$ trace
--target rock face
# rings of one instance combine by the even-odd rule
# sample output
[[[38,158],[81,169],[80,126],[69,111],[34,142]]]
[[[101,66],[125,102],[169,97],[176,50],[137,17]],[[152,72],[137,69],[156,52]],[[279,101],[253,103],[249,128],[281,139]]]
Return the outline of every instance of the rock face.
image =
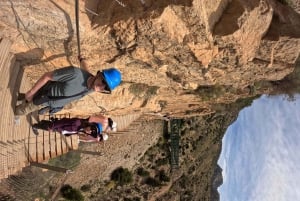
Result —
[[[95,94],[73,103],[66,107],[68,112],[85,114],[99,112],[99,106],[104,107],[108,114],[123,114],[133,111],[156,113],[177,117],[181,117],[210,114],[214,112],[213,104],[220,103],[227,103],[235,101],[239,98],[271,91],[273,87],[263,88],[257,88],[250,93],[249,89],[261,80],[270,81],[277,81],[282,79],[293,71],[300,52],[300,25],[299,0],[287,1],[265,0],[261,1],[227,0],[210,1],[204,0],[187,0],[165,1],[161,0],[131,1],[123,0],[121,4],[116,1],[85,0],[79,2],[81,52],[87,57],[90,68],[93,73],[100,69],[115,66],[121,70],[123,77],[122,85],[116,89],[111,96]],[[74,2],[57,1],[47,1],[43,2],[30,0],[19,1],[15,0],[1,2],[0,27],[0,37],[6,37],[13,41],[13,51],[18,54],[28,76],[34,83],[44,72],[69,65],[78,65],[75,22]]]
[[[218,187],[222,185],[223,182],[222,171],[221,167],[218,165],[216,165],[216,167],[213,177],[212,186],[211,199],[212,201],[216,201],[220,200],[219,194],[217,190]]]
[[[116,0],[112,1],[98,0],[79,0],[79,20],[81,52],[86,57],[92,73],[113,66],[117,67],[122,72],[123,82],[111,95],[92,94],[65,107],[64,112],[82,115],[104,112],[108,115],[124,115],[132,112],[179,118],[189,118],[181,140],[181,154],[180,169],[174,180],[162,192],[154,193],[155,188],[140,189],[129,186],[127,191],[116,187],[109,195],[98,193],[104,197],[118,199],[116,191],[125,196],[130,192],[142,194],[145,200],[204,200],[219,199],[215,189],[220,178],[215,166],[221,147],[221,139],[226,129],[235,119],[239,110],[247,104],[247,98],[264,93],[287,93],[292,96],[296,89],[299,93],[300,61],[300,0],[214,0]],[[12,48],[29,79],[33,84],[44,72],[70,65],[78,65],[74,1],[0,0],[0,38],[9,38],[13,43]],[[101,162],[107,176],[116,165],[125,164],[132,167],[136,161],[128,161],[130,157],[137,160],[159,136],[159,132],[150,142],[143,141],[141,135],[140,152],[134,150],[132,154],[125,152],[117,158],[119,148]],[[95,158],[91,158],[77,168],[83,172],[82,179],[95,179],[97,175],[88,174],[87,168],[100,167]],[[116,145],[131,151],[134,146],[123,138]],[[71,177],[69,181],[80,187],[81,181]],[[241,99],[246,101],[239,103]],[[98,192],[95,186],[94,191]]]

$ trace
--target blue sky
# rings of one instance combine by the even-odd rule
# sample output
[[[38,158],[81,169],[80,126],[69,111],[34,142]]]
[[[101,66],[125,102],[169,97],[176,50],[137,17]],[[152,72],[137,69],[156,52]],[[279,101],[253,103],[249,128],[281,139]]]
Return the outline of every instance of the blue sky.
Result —
[[[223,170],[223,183],[218,190],[220,194],[220,201],[300,201],[300,102],[300,96],[296,96],[296,101],[288,101],[282,96],[271,97],[264,96],[254,101],[251,106],[243,109],[239,114],[238,118],[227,130],[222,142],[222,151],[218,163]]]

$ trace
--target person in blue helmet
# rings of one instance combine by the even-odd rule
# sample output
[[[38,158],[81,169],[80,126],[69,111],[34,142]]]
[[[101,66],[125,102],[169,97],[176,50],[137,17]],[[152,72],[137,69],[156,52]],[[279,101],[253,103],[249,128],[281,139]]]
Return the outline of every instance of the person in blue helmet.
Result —
[[[115,68],[111,68],[98,71],[96,75],[91,74],[88,70],[88,66],[85,59],[80,56],[78,56],[82,68],[71,66],[61,68],[44,74],[34,85],[31,89],[24,94],[20,93],[18,99],[23,102],[15,107],[15,115],[25,115],[37,110],[38,110],[41,115],[47,111],[52,114],[62,109],[67,104],[75,100],[77,100],[90,93],[93,92],[111,93],[121,82],[121,74],[119,70]]]
[[[38,135],[39,133],[38,131],[39,129],[47,131],[58,132],[62,134],[67,136],[75,134],[80,134],[80,141],[87,142],[94,142],[105,141],[109,138],[107,134],[111,131],[116,131],[116,123],[111,118],[102,116],[101,114],[96,116],[92,116],[88,118],[67,118],[57,119],[53,118],[50,120],[42,120],[32,125],[32,129],[34,134]],[[91,122],[96,121],[98,122]]]
[[[90,123],[96,123],[97,126],[99,131],[102,133],[101,140],[102,141],[106,141],[108,138],[108,134],[111,132],[116,132],[117,130],[117,124],[116,122],[112,120],[112,118],[104,116],[105,115],[97,114],[99,115],[94,115],[87,118],[86,120]],[[94,140],[91,136],[87,135],[85,136],[80,136],[80,140],[85,142],[89,142]]]

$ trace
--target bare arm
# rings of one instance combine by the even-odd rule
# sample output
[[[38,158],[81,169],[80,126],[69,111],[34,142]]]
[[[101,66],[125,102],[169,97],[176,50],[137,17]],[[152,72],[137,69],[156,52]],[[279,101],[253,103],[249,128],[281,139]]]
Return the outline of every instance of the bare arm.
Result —
[[[78,57],[80,64],[80,68],[89,72],[89,67],[86,61],[86,58],[85,58],[80,55]]]
[[[89,123],[94,123],[92,122],[96,123],[99,123],[103,125],[107,124],[108,122],[107,118],[104,116],[100,114],[96,114],[98,115],[94,115],[89,118]]]
[[[80,62],[81,66],[81,68],[89,72],[88,64],[87,63],[85,59]]]
[[[41,88],[49,81],[53,79],[53,70],[52,72],[48,72],[43,75],[35,84],[25,95],[26,100],[28,101],[32,101],[32,100],[34,96],[40,88]]]

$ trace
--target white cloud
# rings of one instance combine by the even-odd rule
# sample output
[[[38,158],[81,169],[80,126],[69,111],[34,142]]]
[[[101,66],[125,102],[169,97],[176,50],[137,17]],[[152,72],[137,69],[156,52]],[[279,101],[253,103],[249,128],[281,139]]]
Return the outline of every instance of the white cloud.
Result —
[[[236,122],[227,129],[223,142],[222,152],[218,163],[223,169],[224,180],[223,184],[219,189],[221,201],[289,201],[300,200],[300,154],[298,154],[300,143],[300,96],[296,96],[296,101],[290,102],[281,97],[269,97],[263,96],[259,99],[254,101],[251,107],[247,107],[241,111]]]

